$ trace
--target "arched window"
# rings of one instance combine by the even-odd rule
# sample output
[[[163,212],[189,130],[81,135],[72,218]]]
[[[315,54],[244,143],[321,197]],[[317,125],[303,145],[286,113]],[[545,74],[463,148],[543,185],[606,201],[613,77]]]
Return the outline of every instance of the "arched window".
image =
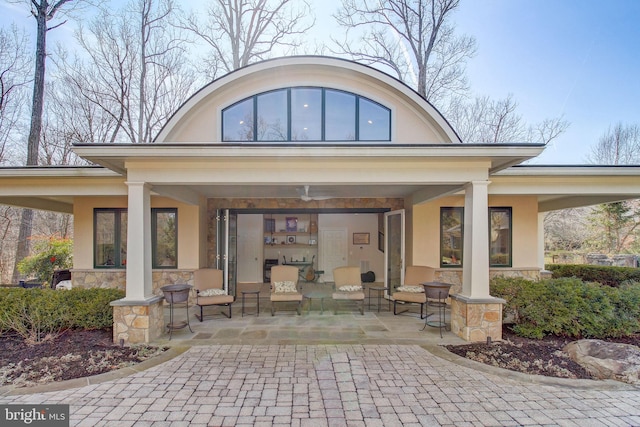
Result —
[[[334,89],[314,87],[292,87],[257,94],[231,105],[222,111],[222,140],[227,142],[240,141],[273,142],[283,141],[306,142],[329,141],[391,141],[391,113],[389,109],[367,98],[351,93]]]

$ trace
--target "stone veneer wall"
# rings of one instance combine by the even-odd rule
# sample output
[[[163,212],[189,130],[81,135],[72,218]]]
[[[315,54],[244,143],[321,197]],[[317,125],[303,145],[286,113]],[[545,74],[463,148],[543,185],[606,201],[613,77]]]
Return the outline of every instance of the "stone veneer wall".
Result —
[[[72,272],[72,283],[73,287],[82,288],[113,288],[126,291],[126,270],[122,269],[104,269],[82,270],[74,269]],[[157,296],[163,296],[162,292],[160,288],[167,285],[176,284],[186,284],[193,285],[193,270],[165,269],[157,269],[152,271],[152,284],[153,294]]]
[[[395,210],[404,209],[404,200],[393,198],[340,198],[305,202],[299,199],[246,199],[242,198],[234,199],[213,198],[208,200],[207,211],[208,234],[207,251],[207,267],[215,267],[216,248],[216,209],[298,209],[302,210],[307,209],[384,209]]]
[[[157,338],[163,333],[165,324],[163,306],[163,299],[159,297],[155,297],[150,300],[143,303],[116,301],[112,302],[113,310],[113,337],[114,343],[119,344],[121,339],[125,345],[148,343]]]
[[[475,342],[485,342],[489,336],[493,342],[502,340],[502,308],[505,300],[496,298],[485,300],[470,300],[464,297],[457,295],[453,295],[451,299],[451,331],[466,341]]]

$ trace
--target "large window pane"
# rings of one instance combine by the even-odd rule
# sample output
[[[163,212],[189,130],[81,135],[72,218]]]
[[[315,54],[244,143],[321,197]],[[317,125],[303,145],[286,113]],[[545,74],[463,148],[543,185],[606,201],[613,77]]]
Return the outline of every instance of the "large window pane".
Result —
[[[490,233],[489,237],[490,243],[490,266],[503,266],[510,267],[512,262],[512,243],[511,220],[511,208],[493,208],[489,208],[490,220]]]
[[[331,90],[325,90],[325,140],[330,141],[354,141],[356,137],[356,99],[355,95],[343,92]]]
[[[152,209],[153,257],[153,268],[177,268],[177,209]]]
[[[96,266],[115,266],[116,222],[116,211],[106,211],[104,212],[96,212],[95,217],[95,244],[94,261]]]
[[[462,267],[463,242],[463,207],[442,207],[440,212],[441,236],[441,267]]]
[[[390,140],[390,110],[376,103],[359,97],[359,141],[386,141]]]
[[[322,91],[318,88],[300,88],[291,90],[291,141],[318,141],[322,139]]]
[[[249,98],[234,105],[224,110],[222,114],[223,118],[223,141],[253,141],[253,98]]]
[[[288,103],[286,90],[280,90],[263,94],[257,96],[257,141],[285,141],[289,140],[288,129]]]

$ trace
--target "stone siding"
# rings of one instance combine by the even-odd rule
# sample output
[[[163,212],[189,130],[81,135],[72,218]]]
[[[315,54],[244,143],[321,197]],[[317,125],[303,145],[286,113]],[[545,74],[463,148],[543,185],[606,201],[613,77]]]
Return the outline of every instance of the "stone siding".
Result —
[[[488,301],[473,301],[454,296],[451,299],[451,331],[462,339],[472,342],[486,342],[489,336],[493,342],[502,340],[502,314],[503,300],[495,299],[495,303]]]
[[[114,343],[118,344],[122,341],[125,345],[130,345],[148,343],[160,337],[164,330],[164,313],[162,305],[163,298],[154,298],[147,304],[137,305],[135,302],[130,305],[122,300],[113,302],[113,317],[114,321],[113,330],[113,337]]]
[[[436,270],[434,280],[452,284],[450,294],[459,294],[462,289],[462,278],[463,268],[442,268]],[[539,280],[541,276],[540,270],[536,268],[494,268],[490,270],[490,278],[499,277],[521,277],[533,280]]]
[[[101,269],[87,270],[82,270],[74,269],[72,272],[72,284],[74,288],[112,288],[126,291],[126,270],[122,269],[113,269],[105,270]],[[152,272],[152,282],[153,295],[162,296],[161,287],[172,284],[185,284],[193,285],[193,270],[163,269],[157,269]]]

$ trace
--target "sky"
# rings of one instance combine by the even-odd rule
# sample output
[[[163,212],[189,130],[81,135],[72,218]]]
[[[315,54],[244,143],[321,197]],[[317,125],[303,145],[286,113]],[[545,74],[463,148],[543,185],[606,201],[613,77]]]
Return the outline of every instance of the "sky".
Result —
[[[568,130],[550,144],[531,164],[585,164],[592,148],[609,128],[619,122],[626,124],[640,124],[640,0],[462,0],[453,18],[458,33],[476,37],[477,53],[467,64],[467,73],[472,94],[501,99],[511,94],[518,103],[518,111],[528,123],[537,123],[547,118],[562,117],[570,123]],[[312,0],[316,16],[316,26],[309,38],[318,40],[337,30],[330,16],[338,8],[339,0]],[[32,33],[36,23],[23,5],[10,4],[5,0],[0,0],[0,25],[5,28],[13,22],[20,28],[26,28]],[[50,46],[57,41],[70,42],[73,26],[67,24],[54,31]],[[177,1],[185,6],[203,0]],[[113,0],[112,4],[123,4],[124,0]]]

